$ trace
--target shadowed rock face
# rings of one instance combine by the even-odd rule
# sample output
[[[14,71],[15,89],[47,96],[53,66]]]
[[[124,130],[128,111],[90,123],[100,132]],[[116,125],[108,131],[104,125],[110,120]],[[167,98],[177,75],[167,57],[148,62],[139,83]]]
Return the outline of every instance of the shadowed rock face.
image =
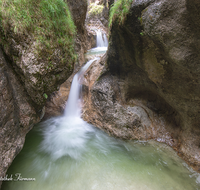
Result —
[[[19,153],[23,146],[25,139],[26,134],[32,127],[36,122],[39,122],[39,117],[36,112],[32,105],[30,104],[31,100],[24,89],[24,87],[19,82],[18,76],[14,72],[12,67],[7,63],[5,58],[1,49],[0,50],[0,108],[1,106],[0,115],[0,155],[1,153],[0,160],[0,176],[4,176],[9,166],[17,154]]]
[[[78,65],[75,65],[76,68],[84,63],[85,63],[85,59],[84,54],[86,53],[87,47],[87,33],[85,27],[85,23],[87,8],[87,0],[81,0],[83,1],[77,0],[66,0],[67,2],[73,17],[73,20],[76,26],[77,32],[76,42],[75,45],[75,49],[78,55]]]
[[[21,150],[23,146],[26,134],[32,128],[34,124],[38,123],[44,114],[44,105],[47,99],[43,96],[44,93],[48,94],[56,90],[60,84],[64,82],[72,73],[74,64],[71,57],[68,57],[67,61],[63,62],[63,49],[53,49],[52,52],[40,51],[44,53],[41,57],[35,53],[37,50],[36,44],[30,35],[18,34],[11,31],[6,35],[7,44],[4,43],[4,38],[0,38],[0,44],[4,44],[0,48],[0,108],[1,106],[0,115],[0,176],[3,177],[15,157]],[[72,11],[72,16],[76,15],[74,19],[78,30],[78,34],[82,34],[84,37],[84,25],[87,8],[87,2],[79,0],[80,1],[69,1],[69,6]],[[76,51],[83,56],[85,51],[81,43],[81,47],[76,46]],[[51,66],[49,66],[49,61],[48,59],[49,55],[52,59]],[[3,36],[2,28],[0,28],[0,36]]]
[[[68,5],[72,14],[74,22],[77,28],[78,33],[84,34],[85,32],[85,25],[84,27],[86,17],[87,7],[87,0],[81,0],[83,1],[77,0],[67,0]]]
[[[140,95],[132,99],[125,99],[125,88],[129,82],[124,79],[117,76],[111,75],[107,65],[105,64],[107,59],[105,55],[99,62],[94,64],[93,66],[88,72],[84,82],[85,87],[85,94],[84,99],[83,114],[83,118],[90,123],[102,129],[111,135],[119,138],[135,140],[136,139],[143,140],[154,139],[160,142],[164,142],[175,148],[178,146],[177,134],[181,131],[175,122],[175,121],[170,118],[171,114],[176,114],[172,107],[169,106],[162,98],[157,95],[149,93],[147,99],[151,99],[151,105],[143,96],[143,100]],[[152,108],[152,103],[156,103],[160,109],[156,110]],[[166,115],[161,109],[162,106],[168,110]]]
[[[99,79],[90,90],[90,108],[86,108],[84,118],[90,122],[116,136],[128,139],[154,139],[161,142],[164,142],[175,148],[181,156],[192,166],[198,171],[200,171],[200,79],[200,38],[199,34],[200,30],[199,1],[192,2],[183,0],[156,0],[146,0],[142,1],[135,1],[132,6],[124,24],[120,26],[114,22],[111,30],[110,41],[107,58],[107,70]]]

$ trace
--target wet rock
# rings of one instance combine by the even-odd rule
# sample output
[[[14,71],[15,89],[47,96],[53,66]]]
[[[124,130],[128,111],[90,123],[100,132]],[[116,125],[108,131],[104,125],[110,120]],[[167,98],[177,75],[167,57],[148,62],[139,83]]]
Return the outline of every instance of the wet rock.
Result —
[[[19,153],[23,146],[25,140],[25,136],[35,123],[39,122],[41,113],[37,113],[31,103],[31,98],[27,94],[22,84],[20,84],[18,77],[13,70],[10,64],[6,60],[3,54],[2,49],[0,49],[0,108],[1,106],[0,115],[0,154],[1,152],[0,161],[0,175],[2,178],[5,174],[8,168],[17,154]]]
[[[96,47],[96,31],[95,33],[94,29],[90,29],[88,30],[87,31],[88,35],[87,40],[87,48],[88,50],[93,48]]]
[[[87,40],[87,48],[88,50],[92,48],[96,47],[96,31],[100,30],[100,31],[108,36],[108,19],[109,11],[107,5],[107,0],[100,1],[96,0],[94,1],[89,1],[88,6],[88,11],[86,19]],[[90,10],[96,6],[102,6],[103,8],[101,13],[98,13],[98,8],[95,8],[95,9],[97,12],[90,13]],[[92,4],[94,6],[91,6],[91,2]]]
[[[64,113],[64,109],[67,102],[67,101],[69,94],[72,81],[75,74],[75,71],[60,87],[58,91],[53,92],[49,97],[46,103],[45,108],[45,114],[43,118],[43,120],[45,120],[51,117],[58,116]]]
[[[142,101],[138,99],[127,101],[123,101],[123,88],[126,84],[126,81],[115,76],[111,76],[106,65],[106,55],[100,61],[101,64],[94,64],[92,68],[88,72],[85,78],[85,84],[88,88],[88,93],[84,98],[85,103],[83,107],[83,112],[82,116],[86,121],[103,130],[109,134],[113,136],[127,140],[133,140],[137,139],[142,140],[154,139],[160,142],[164,142],[174,147],[177,146],[177,140],[172,137],[172,131],[166,130],[166,126],[172,127],[174,123],[167,122],[166,118],[162,115],[157,114],[147,107]]]
[[[173,1],[175,0],[157,1],[146,0],[144,1],[135,1],[132,6],[126,20],[123,25],[119,26],[114,22],[111,31],[107,62],[109,71],[112,77],[117,78],[122,90],[120,91],[123,102],[127,105],[127,102],[139,100],[142,106],[146,107],[154,113],[158,115],[162,115],[171,126],[167,125],[164,127],[178,143],[176,146],[178,153],[191,165],[197,170],[200,171],[200,152],[199,143],[200,137],[199,133],[200,117],[200,77],[199,79],[200,72],[199,55],[200,41],[199,35],[200,28],[198,24],[200,20],[198,9],[199,5],[199,1],[191,2],[183,0]]]
[[[72,68],[73,62],[70,58],[67,64],[63,59],[64,54],[62,50],[58,48],[59,49],[50,49],[53,51],[48,52],[44,49],[40,51],[41,55],[38,55],[37,42],[30,36],[21,36],[17,34],[11,33],[7,35],[7,46],[4,46],[3,50],[8,60],[18,76],[18,80],[23,84],[28,94],[31,98],[35,107],[41,110],[46,100],[46,99],[43,95],[51,92],[56,90],[58,85],[65,81],[66,77],[72,73]],[[24,47],[24,42],[26,44]]]
[[[200,153],[199,142],[200,136],[199,123],[200,104],[199,93],[200,86],[199,79],[199,37],[199,15],[198,11],[199,3],[198,1],[191,2],[182,0],[175,1],[171,0],[165,1],[144,0],[134,2],[124,24],[119,26],[117,23],[113,23],[111,31],[108,53],[100,61],[95,63],[86,74],[83,81],[84,85],[84,90],[83,119],[98,127],[113,136],[125,139],[137,139],[144,140],[153,139],[159,142],[163,142],[174,148],[180,156],[198,171],[200,167]]]
[[[71,86],[72,81],[75,74],[79,71],[80,67],[74,71],[74,72],[60,87],[58,91],[56,91],[53,93],[51,95],[48,99],[45,106],[45,114],[43,120],[45,120],[51,117],[62,115],[64,112],[65,107],[67,103],[67,101],[69,94]],[[91,81],[95,82],[96,76],[99,76],[101,70],[99,69],[98,65],[101,65],[102,68],[102,65],[98,62],[100,61],[95,61],[90,67],[88,70],[88,73],[87,70],[84,76],[86,76],[85,77],[82,82],[84,84],[82,88],[83,91],[82,94],[83,97],[86,98],[88,94],[88,87],[90,84],[86,81],[88,81],[87,79],[90,72]],[[91,74],[91,70],[93,68],[92,72]],[[92,82],[91,83],[92,85]]]
[[[86,21],[87,30],[90,32],[92,32],[92,30],[101,30],[105,33],[108,34],[108,24],[109,14],[109,10],[107,6],[107,0],[100,1],[96,0],[95,2],[92,2],[94,7],[99,5],[103,6],[102,12],[100,13],[93,13],[91,16],[89,13],[92,8],[92,6],[90,9],[90,3],[89,5],[89,9],[87,14]]]

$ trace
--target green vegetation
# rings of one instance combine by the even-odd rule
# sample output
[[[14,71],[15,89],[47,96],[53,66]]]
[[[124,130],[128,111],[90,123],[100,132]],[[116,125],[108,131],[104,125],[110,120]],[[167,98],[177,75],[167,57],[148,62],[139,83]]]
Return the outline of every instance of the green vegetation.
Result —
[[[140,35],[143,36],[145,34],[142,32],[140,32]]]
[[[6,37],[8,33],[13,32],[20,36],[26,35],[30,36],[35,39],[37,49],[38,53],[44,56],[45,52],[51,55],[56,48],[61,49],[64,53],[62,56],[66,58],[61,60],[65,62],[67,58],[74,59],[76,58],[74,51],[74,40],[76,29],[73,21],[68,7],[64,0],[0,0],[0,24]]]
[[[125,20],[127,15],[129,12],[129,10],[133,1],[134,0],[117,0],[112,6],[110,10],[109,23],[109,27],[111,28],[113,22],[115,21],[119,23],[119,24],[123,24]]]
[[[49,96],[45,93],[44,92],[43,96],[46,100],[48,97]]]
[[[142,24],[142,17],[138,17],[138,21],[139,19],[141,26]]]
[[[103,10],[104,6],[102,5],[98,5],[95,3],[91,3],[89,6],[89,11],[88,12],[89,16],[97,16],[95,15],[100,16],[101,16],[101,14]]]

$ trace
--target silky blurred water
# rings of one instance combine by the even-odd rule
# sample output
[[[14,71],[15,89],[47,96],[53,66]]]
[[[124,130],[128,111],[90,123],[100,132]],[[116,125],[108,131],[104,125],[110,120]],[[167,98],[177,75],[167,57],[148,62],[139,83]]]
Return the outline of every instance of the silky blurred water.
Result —
[[[97,30],[96,33],[96,46],[99,47],[107,47],[108,45],[108,41],[105,33],[101,33],[103,32],[101,30]]]
[[[35,181],[12,181],[3,183],[2,190],[62,190],[162,190],[191,190],[200,189],[198,182],[198,174],[188,169],[183,161],[168,146],[151,141],[147,142],[126,142],[115,139],[95,128],[81,119],[76,117],[68,119],[65,117],[53,118],[35,127],[27,136],[25,145],[22,151],[15,159],[8,172],[8,177],[12,174],[20,173],[22,178],[35,178]]]

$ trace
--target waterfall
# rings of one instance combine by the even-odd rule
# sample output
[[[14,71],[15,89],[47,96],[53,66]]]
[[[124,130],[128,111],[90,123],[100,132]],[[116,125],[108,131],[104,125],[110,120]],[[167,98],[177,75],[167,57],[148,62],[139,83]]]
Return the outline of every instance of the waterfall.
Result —
[[[79,95],[80,87],[78,74],[76,74],[73,79],[69,95],[66,108],[65,107],[65,111],[64,115],[67,117],[77,116],[78,118],[80,110],[79,109]]]
[[[84,74],[93,62],[99,58],[95,58],[95,59],[88,61],[80,70],[74,77],[72,83],[68,99],[64,113],[64,115],[60,117],[50,119],[44,122],[45,128],[43,131],[43,135],[44,139],[40,147],[41,151],[51,155],[52,160],[56,160],[64,156],[68,156],[74,159],[80,159],[82,153],[86,151],[87,148],[85,144],[89,138],[89,132],[92,132],[93,130],[91,126],[81,119],[81,101],[80,97],[81,85],[80,83]]]
[[[67,117],[80,117],[80,110],[81,112],[80,106],[81,100],[79,99],[81,86],[80,83],[80,81],[82,77],[91,64],[96,60],[98,59],[96,58],[87,62],[74,77],[72,83],[68,99],[64,114]]]
[[[106,34],[104,32],[103,37],[105,46],[108,47],[108,42]]]
[[[107,51],[108,43],[107,37],[105,33],[103,33],[99,30],[97,30],[96,33],[96,46],[98,47],[93,48],[88,51],[87,55],[93,55],[91,54],[95,53],[97,57],[97,53],[98,54],[101,56],[103,56],[101,55]]]
[[[107,47],[108,46],[108,42],[105,32],[103,35],[102,33],[99,29],[97,32],[96,30],[96,41],[97,47]]]

